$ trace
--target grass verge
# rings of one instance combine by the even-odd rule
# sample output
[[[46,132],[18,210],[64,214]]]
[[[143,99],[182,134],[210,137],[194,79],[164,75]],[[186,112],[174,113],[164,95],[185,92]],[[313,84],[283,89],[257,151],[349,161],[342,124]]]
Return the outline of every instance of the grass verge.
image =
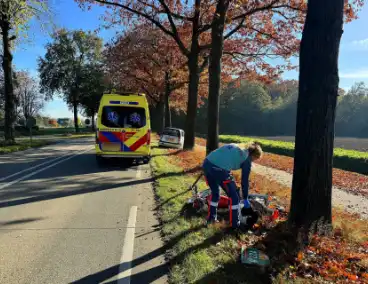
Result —
[[[32,148],[36,148],[51,144],[53,142],[46,140],[33,140],[31,145],[30,141],[20,141],[18,142],[14,145],[6,145],[2,142],[0,142],[0,154],[8,154],[13,152],[26,150]]]
[[[67,139],[78,139],[85,138],[94,137],[94,134],[88,133],[84,133],[86,134],[72,134],[65,136],[56,136],[52,138],[42,139],[33,139],[32,144],[31,143],[29,139],[30,138],[24,139],[16,139],[16,144],[14,145],[5,145],[3,141],[0,141],[0,155],[7,154],[19,151],[23,151],[32,148],[37,148],[48,145]]]
[[[250,234],[234,235],[227,230],[227,224],[223,221],[217,226],[204,227],[205,214],[200,215],[192,214],[189,208],[185,206],[187,199],[192,195],[187,189],[195,179],[198,169],[198,165],[202,161],[204,153],[197,151],[182,152],[174,150],[166,150],[155,148],[153,152],[152,167],[155,178],[155,188],[158,199],[157,209],[161,220],[163,237],[165,242],[165,246],[170,265],[170,283],[324,283],[328,280],[335,281],[354,281],[364,283],[368,280],[368,221],[357,220],[356,216],[347,214],[341,210],[335,209],[334,214],[335,229],[332,237],[314,237],[312,243],[302,251],[296,252],[295,247],[296,237],[285,230],[285,222],[280,222],[270,229],[266,230],[261,226],[260,230]],[[265,273],[246,267],[240,263],[239,258],[241,245],[254,246],[266,252],[271,260],[272,268]],[[290,201],[290,189],[268,180],[262,176],[251,174],[250,192],[267,193],[277,197],[279,203],[287,208]],[[203,181],[199,188],[205,188]]]
[[[48,135],[57,135],[70,134],[74,134],[75,132],[75,128],[42,128],[37,131],[33,131],[32,133],[34,136],[39,135],[39,136]],[[88,133],[92,133],[92,132],[91,128],[84,128],[84,127],[79,129],[79,134]],[[29,132],[27,131],[23,131],[18,133],[21,136],[29,136]]]
[[[360,173],[368,176],[368,152],[362,152],[353,150],[349,150],[338,148],[334,148],[334,167],[345,170]],[[256,140],[262,143],[262,147],[266,153],[267,152],[292,157],[294,156],[294,142],[289,142],[277,141],[262,139],[258,139],[240,136],[232,135],[220,135],[220,141],[224,143],[245,143],[254,140]]]

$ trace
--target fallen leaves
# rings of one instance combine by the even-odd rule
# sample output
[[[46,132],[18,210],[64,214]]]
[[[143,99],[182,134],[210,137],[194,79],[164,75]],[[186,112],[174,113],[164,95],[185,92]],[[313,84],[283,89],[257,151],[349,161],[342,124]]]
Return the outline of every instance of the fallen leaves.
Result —
[[[333,168],[333,185],[351,193],[355,194],[359,194],[368,197],[368,176],[352,172],[342,170]],[[276,169],[285,171],[291,174],[293,173],[294,159],[290,157],[284,156],[268,153],[264,153],[263,158],[256,163]]]
[[[363,279],[364,274],[367,273],[367,268],[362,266],[359,261],[368,256],[366,253],[359,253],[359,244],[352,244],[344,241],[339,238],[331,237],[324,237],[314,236],[312,241],[314,245],[306,246],[305,253],[299,252],[296,260],[299,274],[319,275],[323,277],[327,280],[338,280],[347,279],[353,281],[357,281],[361,283],[365,283]]]

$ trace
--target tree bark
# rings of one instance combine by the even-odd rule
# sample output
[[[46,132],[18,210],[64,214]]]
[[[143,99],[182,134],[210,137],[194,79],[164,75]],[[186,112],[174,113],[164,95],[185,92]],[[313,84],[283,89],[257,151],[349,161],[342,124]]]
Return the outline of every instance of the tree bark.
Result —
[[[216,11],[212,24],[211,37],[211,47],[209,65],[209,85],[208,108],[208,113],[207,115],[208,119],[207,140],[206,145],[207,155],[214,150],[218,148],[219,142],[219,102],[221,83],[221,63],[224,40],[223,36],[225,21],[229,3],[229,0],[218,0]]]
[[[5,100],[5,120],[4,131],[5,139],[6,143],[11,144],[15,144],[14,133],[14,127],[16,119],[15,110],[15,101],[13,81],[12,59],[13,59],[10,48],[10,41],[9,36],[10,26],[9,22],[2,21],[2,25],[1,29],[2,31],[3,53],[3,60],[2,65],[4,73],[4,78]]]
[[[308,12],[303,32],[300,53],[299,97],[298,102],[295,151],[291,206],[289,223],[298,229],[302,228],[306,230],[329,229],[332,221],[331,213],[332,179],[332,164],[334,140],[334,124],[339,82],[338,71],[338,58],[340,41],[343,31],[343,10],[344,0],[308,0]],[[322,222],[325,226],[320,226]]]
[[[161,123],[160,127],[162,133],[163,132],[165,128],[166,124],[166,114],[165,103],[164,94],[161,94],[160,97],[159,108],[159,112],[161,115]]]
[[[78,133],[79,133],[78,115],[78,108],[77,95],[74,91],[73,96],[73,104],[74,120],[75,132]]]
[[[92,122],[91,120],[92,126],[92,131],[96,131],[95,122],[95,113],[93,113],[91,117]]]
[[[168,122],[169,127],[172,127],[172,119],[171,110],[169,102],[169,98],[168,96],[167,106],[166,117],[167,122],[168,120],[167,124]]]
[[[193,18],[192,34],[190,55],[188,57],[189,81],[188,93],[187,114],[185,124],[185,134],[184,149],[192,149],[195,144],[195,124],[197,112],[198,95],[199,79],[199,55],[200,51],[199,42],[200,12],[200,6],[201,0],[195,0],[195,14]]]
[[[165,74],[165,94],[164,99],[165,117],[165,126],[169,127],[173,126],[171,124],[171,115],[170,111],[169,98],[171,93],[171,89],[170,80],[171,80],[169,71],[166,71]]]

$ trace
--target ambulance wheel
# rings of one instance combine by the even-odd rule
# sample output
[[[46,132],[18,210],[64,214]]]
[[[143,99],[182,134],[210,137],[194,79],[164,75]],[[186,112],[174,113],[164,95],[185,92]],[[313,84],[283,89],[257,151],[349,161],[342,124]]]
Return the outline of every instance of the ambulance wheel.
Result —
[[[148,164],[150,161],[151,157],[149,156],[145,157],[143,159],[143,164]]]
[[[134,159],[130,158],[123,158],[122,161],[122,165],[125,167],[131,167],[133,165],[134,161]]]
[[[101,167],[106,165],[106,161],[103,157],[96,155],[96,161],[98,166]]]

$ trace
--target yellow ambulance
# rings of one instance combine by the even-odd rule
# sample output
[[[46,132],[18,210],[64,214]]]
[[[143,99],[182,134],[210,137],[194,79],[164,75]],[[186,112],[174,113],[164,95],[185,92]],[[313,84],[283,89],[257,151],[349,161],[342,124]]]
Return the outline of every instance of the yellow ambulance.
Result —
[[[117,94],[113,94],[104,94],[100,102],[97,118],[96,145],[96,160],[99,165],[103,164],[106,158],[124,158],[130,161],[137,159],[141,159],[147,164],[151,154],[151,130],[149,108],[145,94],[137,94],[129,93]]]

